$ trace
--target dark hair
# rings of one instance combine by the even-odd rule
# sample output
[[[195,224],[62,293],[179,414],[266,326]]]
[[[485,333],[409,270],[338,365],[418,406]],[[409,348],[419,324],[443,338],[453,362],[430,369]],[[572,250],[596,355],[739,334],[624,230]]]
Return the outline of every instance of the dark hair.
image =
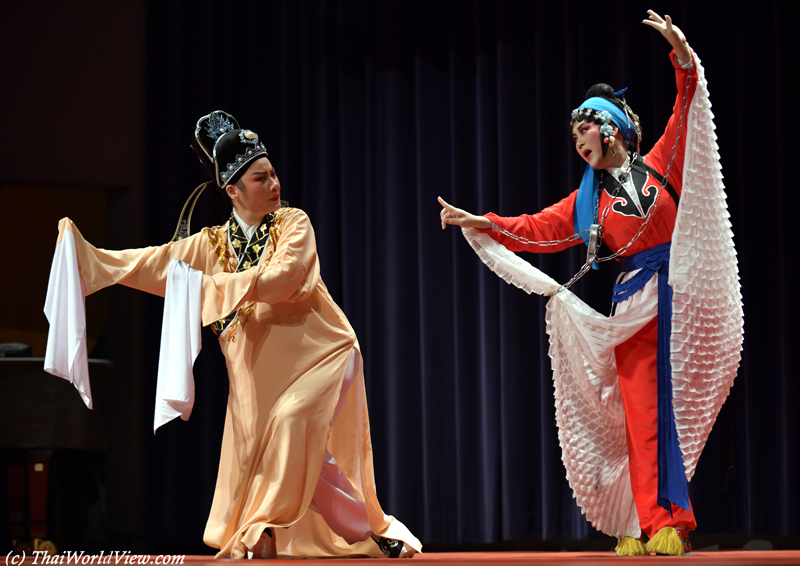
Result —
[[[230,198],[227,194],[225,190],[220,189],[216,183],[212,183],[210,187],[214,203],[222,218],[223,222],[227,220],[230,217],[232,209],[232,203]]]
[[[625,111],[625,106],[622,101],[614,96],[615,90],[609,85],[605,83],[598,83],[589,88],[584,97],[584,101],[590,98],[597,97],[605,99],[617,106],[621,110]],[[596,113],[589,115],[576,113],[571,117],[570,124],[571,129],[577,121],[589,122],[599,124],[603,123],[598,117]],[[624,140],[630,154],[637,150],[637,143],[634,141]],[[628,112],[632,121],[637,124],[640,124],[640,119],[628,105]],[[608,145],[602,144],[602,154],[605,158],[608,149]]]

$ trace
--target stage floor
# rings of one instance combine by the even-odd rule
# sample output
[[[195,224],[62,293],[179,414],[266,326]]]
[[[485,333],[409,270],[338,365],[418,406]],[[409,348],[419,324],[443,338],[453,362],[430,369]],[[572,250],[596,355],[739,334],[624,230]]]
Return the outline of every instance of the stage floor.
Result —
[[[761,551],[738,550],[734,551],[695,551],[690,555],[682,557],[663,557],[659,556],[639,557],[618,557],[612,552],[542,552],[520,551],[492,552],[453,552],[427,553],[403,560],[354,558],[350,559],[301,559],[303,564],[320,564],[325,565],[344,564],[385,565],[434,566],[457,565],[480,566],[573,565],[653,565],[658,563],[673,562],[682,565],[751,565],[800,564],[800,550],[779,550]],[[287,559],[256,561],[211,560],[209,556],[186,556],[185,564],[216,564],[234,562],[244,562],[268,564],[296,564],[299,559]]]

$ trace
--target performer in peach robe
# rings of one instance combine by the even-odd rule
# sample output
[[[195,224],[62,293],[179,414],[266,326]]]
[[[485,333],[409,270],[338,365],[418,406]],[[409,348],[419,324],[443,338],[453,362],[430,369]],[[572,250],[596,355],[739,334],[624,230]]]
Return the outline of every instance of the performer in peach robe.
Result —
[[[252,131],[235,129],[229,119],[214,148],[215,181],[231,198],[234,210],[229,223],[157,247],[120,251],[101,250],[86,242],[70,219],[60,221],[58,246],[73,246],[85,296],[117,283],[164,297],[171,263],[177,259],[203,274],[200,308],[203,326],[214,324],[227,364],[230,386],[216,490],[203,541],[219,550],[217,557],[243,558],[250,550],[256,557],[295,556],[412,556],[422,545],[401,522],[384,513],[377,499],[361,353],[355,332],[321,280],[314,231],[306,212],[280,206],[280,184],[264,148]],[[217,126],[231,116],[217,112],[200,119],[198,130],[216,120]]]

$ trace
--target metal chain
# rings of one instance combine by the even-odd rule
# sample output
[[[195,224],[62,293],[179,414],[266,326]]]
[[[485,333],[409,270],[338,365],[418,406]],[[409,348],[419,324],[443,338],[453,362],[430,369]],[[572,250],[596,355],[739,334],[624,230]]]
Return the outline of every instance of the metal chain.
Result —
[[[577,240],[581,238],[583,234],[587,233],[590,229],[588,228],[582,231],[562,240],[536,241],[531,241],[523,237],[514,234],[504,229],[499,230],[502,234],[515,240],[525,245],[552,246]]]
[[[646,228],[656,209],[662,194],[668,182],[668,178],[677,152],[678,143],[681,138],[688,100],[689,90],[691,83],[691,72],[688,72],[679,123],[676,133],[676,137],[666,171],[661,184],[661,189],[638,231],[626,245],[615,253],[603,258],[595,256],[590,258],[573,277],[570,281],[559,287],[554,294],[569,288],[589,271],[594,262],[603,262],[615,259],[625,253],[635,241],[639,238]],[[602,228],[610,207],[622,183],[618,183],[618,186],[605,208],[603,216],[599,224],[598,249],[602,241]],[[600,196],[598,193],[598,207]]]

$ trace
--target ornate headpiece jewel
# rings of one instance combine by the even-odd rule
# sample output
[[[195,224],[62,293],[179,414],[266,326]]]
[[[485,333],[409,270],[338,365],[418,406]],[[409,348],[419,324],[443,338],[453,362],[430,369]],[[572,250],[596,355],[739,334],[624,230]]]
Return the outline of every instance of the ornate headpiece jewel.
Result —
[[[242,143],[247,143],[255,145],[258,145],[259,143],[258,137],[256,133],[250,130],[241,130],[239,134],[239,138]]]
[[[600,127],[600,132],[602,136],[606,138],[610,138],[614,136],[613,128],[610,124],[612,117],[610,112],[604,110],[596,113],[596,117],[602,121],[602,125]]]
[[[233,123],[222,115],[216,112],[212,112],[208,120],[208,125],[206,128],[207,133],[212,139],[216,140],[224,134],[236,128]]]
[[[605,122],[604,117],[605,113],[610,114],[611,119],[620,130],[625,139],[631,141],[635,141],[637,133],[626,112],[608,99],[600,97],[593,97],[584,101],[582,105],[573,112],[573,120],[580,119],[586,120],[596,116],[601,122]]]

